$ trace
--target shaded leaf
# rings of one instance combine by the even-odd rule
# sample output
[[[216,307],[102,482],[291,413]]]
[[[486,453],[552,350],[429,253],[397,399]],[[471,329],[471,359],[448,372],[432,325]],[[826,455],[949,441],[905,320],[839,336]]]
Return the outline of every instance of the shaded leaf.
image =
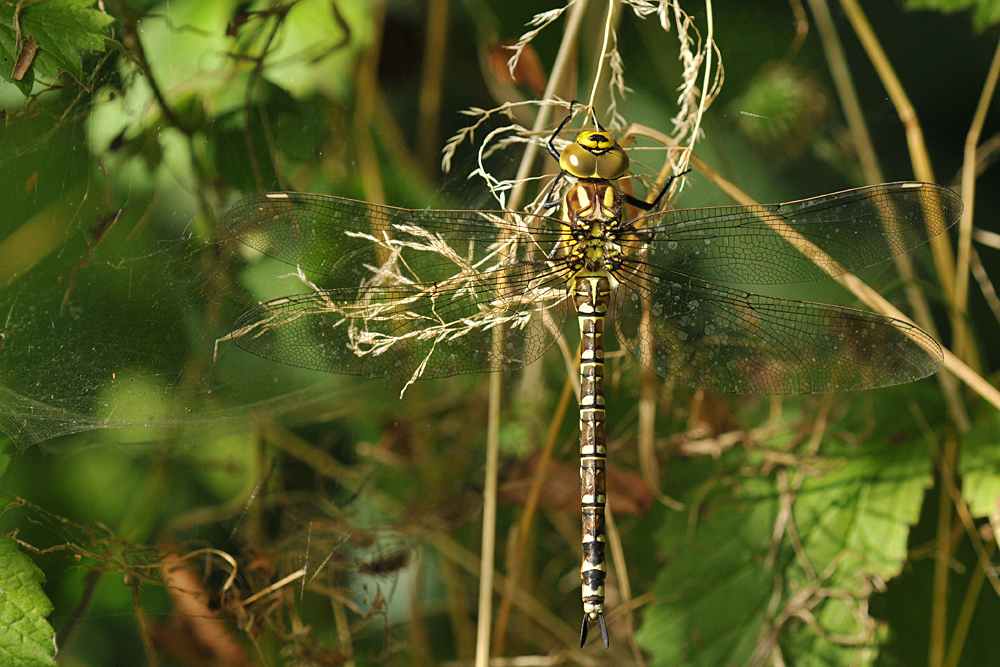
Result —
[[[726,499],[719,493],[698,522],[695,532],[686,535],[687,515],[675,513],[658,535],[660,544],[669,552],[670,562],[662,571],[653,592],[658,602],[648,607],[636,640],[653,655],[650,665],[741,665],[747,662],[764,628],[768,603],[772,593],[774,576],[764,564],[771,532],[779,509],[777,493],[765,480],[748,480],[742,491]]]

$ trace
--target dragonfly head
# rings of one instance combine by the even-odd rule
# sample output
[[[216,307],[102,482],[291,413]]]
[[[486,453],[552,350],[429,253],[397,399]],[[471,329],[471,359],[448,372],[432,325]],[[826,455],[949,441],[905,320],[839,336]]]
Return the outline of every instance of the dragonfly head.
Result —
[[[629,159],[625,151],[617,142],[611,134],[605,131],[584,131],[579,133],[575,141],[564,148],[560,155],[560,168],[576,178],[615,180],[625,175],[629,167]]]

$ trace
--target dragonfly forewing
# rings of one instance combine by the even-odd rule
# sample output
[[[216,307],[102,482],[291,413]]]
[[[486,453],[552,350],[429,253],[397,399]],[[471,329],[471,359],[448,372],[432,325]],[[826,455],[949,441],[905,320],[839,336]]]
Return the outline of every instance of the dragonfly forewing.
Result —
[[[482,271],[485,267],[548,254],[557,240],[562,222],[557,219],[522,212],[498,211],[405,209],[321,194],[280,192],[254,195],[243,199],[228,210],[224,217],[225,227],[243,243],[276,259],[331,278],[337,287],[354,287],[367,278],[373,264],[384,264],[396,252],[416,270],[428,271],[427,281],[447,276],[458,258]]]
[[[242,316],[233,327],[232,339],[237,345],[258,356],[294,366],[329,372],[402,380],[443,377],[459,374],[516,370],[540,357],[552,344],[565,325],[569,306],[565,279],[542,263],[526,263],[497,269],[484,274],[472,273],[433,283],[366,284],[360,287],[315,291],[265,302]]]
[[[636,239],[628,244],[634,250],[645,250],[649,262],[725,284],[755,285],[786,284],[818,280],[868,267],[909,251],[944,231],[959,219],[963,202],[952,190],[934,184],[903,182],[864,187],[814,198],[781,204],[672,210],[641,217],[631,223],[637,228]]]

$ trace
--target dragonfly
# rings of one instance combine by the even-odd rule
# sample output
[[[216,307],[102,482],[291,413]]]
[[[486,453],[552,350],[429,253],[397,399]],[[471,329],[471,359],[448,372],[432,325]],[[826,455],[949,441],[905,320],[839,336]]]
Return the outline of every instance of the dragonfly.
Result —
[[[657,375],[695,388],[732,394],[805,394],[867,389],[916,381],[939,370],[944,357],[934,338],[909,323],[873,312],[761,295],[740,288],[745,285],[777,285],[818,280],[868,267],[910,250],[951,227],[961,216],[962,200],[948,188],[920,182],[886,183],[780,204],[660,210],[669,180],[652,201],[636,198],[620,185],[629,172],[629,156],[612,134],[596,123],[559,150],[555,142],[573,116],[573,109],[547,140],[547,150],[561,167],[535,212],[503,210],[444,210],[399,208],[334,196],[288,192],[260,193],[237,202],[224,214],[225,227],[241,242],[273,258],[325,277],[324,287],[267,301],[244,313],[233,326],[231,338],[241,349],[282,364],[334,373],[408,381],[472,373],[514,371],[540,358],[561,334],[570,315],[576,316],[581,337],[579,415],[582,524],[582,648],[592,622],[598,625],[605,648],[609,646],[605,614],[606,401],[604,388],[605,320],[613,312],[620,344]]]

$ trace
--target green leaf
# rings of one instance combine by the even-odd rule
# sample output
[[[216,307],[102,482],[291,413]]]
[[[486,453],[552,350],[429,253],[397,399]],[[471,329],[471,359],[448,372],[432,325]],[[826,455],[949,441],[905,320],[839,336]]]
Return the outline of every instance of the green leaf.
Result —
[[[114,20],[109,15],[92,8],[91,0],[49,0],[45,2],[23,3],[19,15],[20,43],[14,27],[15,3],[0,5],[0,78],[17,86],[26,95],[37,75],[53,81],[64,71],[79,82],[84,82],[81,53],[85,50],[103,50],[105,45],[105,28]],[[35,58],[22,81],[12,80],[12,70],[18,54],[18,46],[30,37],[39,45]]]
[[[973,22],[977,30],[982,31],[1000,22],[1000,0],[906,0],[906,7],[911,10],[934,10],[949,13],[970,9],[974,9]]]
[[[53,606],[42,590],[43,574],[30,559],[18,550],[16,542],[5,536],[0,536],[0,667],[15,666],[20,667],[55,666],[55,633],[45,618],[52,612]]]
[[[962,480],[962,493],[974,518],[986,517],[1000,510],[1000,414],[991,409],[976,421],[972,429],[963,440],[961,458],[959,469]]]
[[[749,480],[738,495],[727,498],[721,493],[704,505],[695,531],[688,535],[686,514],[674,514],[661,530],[659,540],[667,550],[672,563],[661,573],[653,592],[658,602],[647,609],[636,640],[651,654],[650,666],[717,665],[746,664],[759,637],[763,634],[767,608],[773,586],[773,575],[763,563],[766,556],[768,539],[779,508],[776,494],[766,480]]]
[[[677,513],[663,526],[658,538],[669,559],[653,591],[658,601],[647,609],[637,639],[653,655],[650,666],[729,667],[780,654],[786,664],[823,666],[872,665],[881,637],[875,623],[867,614],[868,597],[874,592],[873,580],[897,576],[906,558],[909,529],[918,519],[924,492],[932,481],[930,461],[919,438],[902,445],[871,441],[860,445],[827,445],[824,458],[762,478],[744,477],[746,469],[760,466],[753,454],[733,452],[723,459],[720,481],[697,510],[696,528],[691,532],[688,513]],[[692,491],[689,501],[695,502],[704,489]]]
[[[842,569],[857,568],[857,576],[866,578],[874,576],[887,580],[899,574],[907,555],[907,541],[910,527],[917,523],[925,490],[932,485],[931,462],[921,440],[914,440],[905,445],[866,443],[831,474],[807,478],[795,503],[795,519],[804,547],[813,567],[819,572],[838,565]]]

